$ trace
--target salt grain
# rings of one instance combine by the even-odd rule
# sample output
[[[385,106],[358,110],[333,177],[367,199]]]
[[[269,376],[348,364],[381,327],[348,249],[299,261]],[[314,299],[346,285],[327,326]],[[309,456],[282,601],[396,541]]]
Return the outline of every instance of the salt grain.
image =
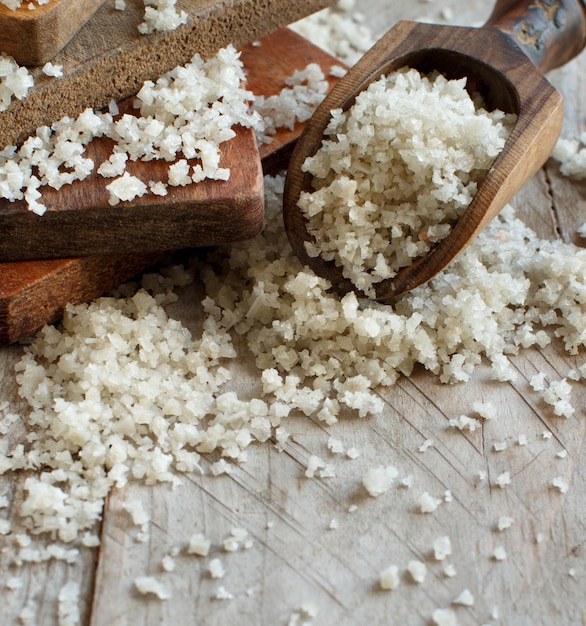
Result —
[[[398,475],[398,471],[395,466],[390,465],[385,467],[381,466],[367,470],[361,482],[371,497],[377,497],[388,491],[391,487]]]
[[[221,560],[218,558],[214,558],[209,562],[208,567],[208,571],[212,578],[224,578],[226,571]]]
[[[171,593],[156,577],[150,576],[143,576],[135,579],[134,584],[137,590],[143,595],[151,594],[162,600],[167,600],[171,598]]]
[[[493,558],[498,561],[506,560],[507,556],[507,554],[506,549],[502,546],[498,546],[494,549],[493,554]]]
[[[552,485],[559,490],[560,493],[564,493],[568,492],[569,488],[569,484],[568,483],[562,476],[557,476],[559,477],[555,477],[552,481]]]
[[[418,560],[410,560],[407,566],[407,570],[412,577],[413,581],[420,584],[424,582],[427,574],[427,569],[426,565],[422,562]]]
[[[465,606],[474,606],[475,600],[473,594],[468,589],[465,589],[453,600],[453,604],[457,604]]]
[[[311,174],[314,191],[301,193],[298,205],[308,221],[307,231],[316,240],[307,247],[307,254],[335,262],[360,291],[374,297],[376,284],[395,275],[397,271],[428,251],[431,245],[447,236],[453,224],[469,203],[482,176],[503,146],[515,118],[498,112],[490,113],[475,106],[465,89],[465,81],[448,81],[441,76],[424,77],[412,69],[403,69],[372,83],[357,96],[355,104],[346,112],[334,110],[323,141],[316,154],[307,158],[301,169]],[[436,153],[441,144],[443,151],[441,173],[437,166]],[[432,120],[430,116],[430,108],[442,113]],[[385,160],[376,156],[382,149],[388,154]]]
[[[187,550],[188,554],[194,554],[198,556],[207,556],[209,552],[211,545],[211,541],[205,537],[202,533],[196,533],[190,538]]]
[[[433,610],[432,619],[436,626],[458,626],[458,623],[456,615],[452,610],[448,609],[438,609]]]
[[[419,501],[419,506],[420,512],[425,514],[435,512],[443,500],[431,496],[427,491],[421,494]]]
[[[445,560],[447,556],[451,555],[452,551],[452,547],[451,542],[449,536],[442,536],[433,541],[433,546],[434,558],[439,561]]]
[[[399,586],[400,582],[400,577],[398,567],[395,565],[390,565],[382,571],[380,575],[379,582],[381,589],[386,590],[395,590]]]
[[[497,523],[497,527],[499,531],[503,531],[511,527],[514,522],[514,519],[510,517],[506,516],[500,516],[498,519]]]
[[[495,484],[499,486],[500,488],[504,488],[511,483],[510,471],[506,471],[498,475],[495,481]]]

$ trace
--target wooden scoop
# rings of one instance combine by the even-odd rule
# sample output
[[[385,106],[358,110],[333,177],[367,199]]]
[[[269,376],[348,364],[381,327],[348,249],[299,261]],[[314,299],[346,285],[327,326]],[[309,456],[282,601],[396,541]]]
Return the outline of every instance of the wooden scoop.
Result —
[[[341,294],[358,289],[342,275],[342,268],[329,261],[308,256],[304,243],[313,239],[308,233],[305,219],[297,205],[301,192],[312,190],[312,176],[300,170],[306,158],[315,154],[321,145],[324,131],[330,120],[332,108],[351,108],[357,94],[383,75],[405,66],[427,73],[435,69],[450,79],[467,77],[468,89],[481,93],[490,109],[500,109],[517,115],[518,119],[503,149],[484,179],[470,205],[447,237],[411,265],[400,270],[395,277],[377,283],[376,300],[389,300],[426,282],[447,266],[477,236],[550,156],[561,130],[563,111],[562,97],[541,74],[566,63],[582,50],[586,42],[586,5],[580,0],[499,0],[486,24],[481,29],[400,22],[381,39],[333,89],[308,123],[294,150],[289,166],[284,199],[284,221],[291,245],[301,261],[332,283],[333,288]]]

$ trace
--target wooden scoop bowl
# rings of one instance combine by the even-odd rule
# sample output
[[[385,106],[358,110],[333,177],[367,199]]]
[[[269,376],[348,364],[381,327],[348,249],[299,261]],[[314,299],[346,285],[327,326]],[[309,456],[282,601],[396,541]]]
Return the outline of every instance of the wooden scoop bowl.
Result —
[[[301,261],[332,283],[332,287],[341,294],[357,289],[342,273],[342,268],[329,261],[307,255],[305,244],[313,238],[307,233],[306,220],[297,204],[301,191],[312,191],[312,176],[301,169],[306,157],[314,155],[321,146],[324,131],[330,120],[332,108],[351,108],[357,94],[383,75],[405,66],[427,73],[435,69],[450,79],[467,77],[468,90],[481,93],[490,109],[500,109],[517,115],[518,119],[503,149],[488,172],[471,203],[448,236],[412,264],[399,270],[395,277],[381,281],[376,288],[376,300],[388,301],[426,282],[451,263],[464,248],[477,236],[550,156],[560,133],[563,114],[562,97],[543,76],[544,72],[564,64],[577,55],[586,44],[586,7],[583,0],[499,0],[486,24],[480,28],[441,26],[410,22],[400,22],[381,38],[333,89],[308,123],[297,143],[289,165],[284,198],[284,222],[291,245]]]

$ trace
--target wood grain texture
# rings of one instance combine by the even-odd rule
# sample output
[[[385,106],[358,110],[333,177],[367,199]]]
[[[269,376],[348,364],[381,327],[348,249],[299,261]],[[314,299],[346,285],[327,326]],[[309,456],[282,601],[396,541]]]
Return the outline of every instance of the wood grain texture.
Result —
[[[88,146],[85,154],[96,163],[96,168],[88,178],[58,190],[43,188],[43,201],[47,207],[46,213],[41,217],[29,211],[24,201],[0,203],[0,261],[11,261],[118,253],[145,252],[230,243],[254,237],[262,228],[264,212],[262,170],[253,129],[235,128],[236,136],[221,146],[220,167],[231,169],[230,179],[226,181],[208,179],[199,184],[169,187],[167,196],[158,196],[151,193],[110,207],[107,186],[111,181],[97,174],[97,168],[112,152],[113,143],[107,139],[97,139]],[[128,162],[126,171],[144,181],[167,182],[169,163],[163,160]],[[194,159],[187,162],[194,166],[199,160]]]
[[[14,100],[9,108],[0,114],[0,147],[21,142],[40,126],[49,125],[66,115],[74,117],[88,107],[100,109],[113,100],[119,101],[136,93],[145,80],[154,80],[167,71],[190,60],[196,52],[207,58],[229,43],[240,47],[330,4],[331,0],[292,0],[284,3],[279,0],[179,0],[177,8],[188,12],[190,17],[188,23],[171,32],[156,32],[147,36],[138,34],[137,27],[143,20],[144,0],[126,0],[126,10],[120,11],[114,10],[114,0],[107,0],[102,6],[61,52],[54,56],[52,63],[63,66],[64,77],[56,79],[45,77],[39,68],[31,69],[35,79],[35,86],[23,101]]]
[[[468,384],[441,386],[433,375],[420,370],[381,394],[386,406],[380,415],[359,420],[349,419],[327,428],[316,420],[293,416],[285,421],[293,437],[282,452],[267,443],[250,451],[249,460],[230,476],[191,475],[175,492],[165,485],[145,486],[134,484],[111,494],[99,529],[102,547],[84,552],[77,566],[63,564],[12,566],[11,537],[0,537],[0,582],[16,574],[25,578],[21,589],[2,592],[0,624],[19,624],[18,615],[31,600],[38,602],[37,625],[56,626],[57,594],[67,579],[81,582],[81,623],[85,626],[184,625],[221,626],[239,624],[266,626],[286,624],[304,603],[311,603],[317,612],[313,626],[347,626],[389,624],[431,626],[431,612],[438,607],[454,609],[460,626],[576,626],[586,623],[583,586],[586,579],[586,451],[584,444],[586,390],[583,383],[573,384],[572,400],[578,412],[569,420],[553,417],[527,383],[538,370],[557,380],[585,360],[583,353],[569,358],[555,342],[547,348],[525,350],[510,359],[519,375],[515,384],[497,384],[486,366],[478,369]],[[542,237],[572,241],[586,214],[586,186],[560,176],[556,164],[549,162],[512,200],[517,212]],[[491,7],[480,0],[450,0],[427,4],[364,0],[360,6],[368,23],[381,35],[400,19],[427,18],[437,22],[448,8],[453,19],[466,26],[485,22]],[[566,100],[565,136],[581,133],[586,112],[586,59],[583,55],[549,76]],[[388,462],[400,467],[400,478],[413,475],[412,488],[399,488],[377,499],[367,498],[359,482],[365,469]],[[311,453],[333,461],[325,445],[330,434],[362,452],[356,460],[338,459],[336,478],[310,481],[303,474]],[[471,434],[448,428],[448,420],[470,410],[475,399],[494,402],[498,417]],[[244,347],[238,345],[240,357],[231,367],[232,385],[244,398],[255,395],[259,375]],[[19,346],[0,348],[0,399],[19,405],[12,367],[22,352]],[[26,473],[0,476],[0,494],[8,494],[10,505],[0,515],[11,520],[14,534],[22,529],[17,512]],[[196,284],[183,293],[171,313],[195,330],[201,322],[201,286]],[[136,575],[154,574],[172,589],[172,601],[137,595],[132,584]],[[140,543],[123,505],[139,498],[152,517],[148,541]],[[452,539],[455,576],[446,576],[430,550],[435,538],[447,535]],[[250,549],[226,554],[220,544],[234,526],[245,527],[255,541]],[[453,499],[428,517],[417,512],[417,499],[424,490],[439,498],[450,488]],[[184,549],[192,533],[204,531],[214,543],[210,557],[187,556]],[[402,570],[400,585],[394,592],[382,592],[377,584],[380,571],[393,562]],[[409,559],[422,559],[429,569],[425,582],[416,585],[404,572]],[[228,571],[223,579],[212,579],[206,571],[211,557],[220,557]],[[160,559],[176,547],[183,548],[174,572],[163,572]],[[472,607],[451,604],[466,587],[476,596]],[[550,487],[551,478],[562,474],[571,487],[565,495]],[[25,425],[16,423],[5,436],[12,442],[24,441]],[[503,490],[493,483],[503,470],[510,470],[513,482]],[[511,528],[500,533],[495,524],[501,514],[515,519]],[[233,601],[212,599],[220,584],[235,595]],[[491,556],[498,545],[505,547],[508,557],[498,562]],[[427,438],[435,443],[423,453],[418,448]],[[507,442],[506,450],[495,452],[495,442]],[[525,435],[528,445],[518,445],[519,435]],[[331,520],[338,520],[338,529],[330,530]],[[556,455],[566,449],[565,459]]]
[[[139,252],[134,254],[107,254],[74,258],[0,263],[0,345],[15,342],[40,329],[44,324],[59,320],[67,303],[77,303],[90,300],[127,279],[159,258],[159,253],[147,253],[144,242],[131,233],[130,243],[139,246]],[[242,60],[247,72],[248,86],[257,95],[271,96],[278,93],[284,86],[284,80],[296,70],[303,70],[309,63],[318,62],[326,74],[333,65],[340,64],[337,60],[288,29],[281,29],[259,40],[260,45],[247,45],[242,48]],[[248,205],[239,204],[234,208],[234,198],[228,198],[227,209],[216,210],[216,215],[231,211],[226,219],[206,222],[207,228],[200,233],[208,244],[212,244],[212,236],[224,244],[228,238],[238,239],[253,235],[262,225],[262,214],[257,203],[252,214]],[[304,124],[299,123],[292,129],[281,129],[272,137],[272,141],[259,147],[263,170],[268,173],[276,173],[284,164]],[[159,224],[168,223],[172,229],[172,249],[184,235],[168,208],[156,213],[146,204],[149,214],[148,226],[160,242]],[[247,176],[258,176],[256,160],[249,158],[241,143],[229,158],[233,167],[240,172],[238,184],[243,185],[243,172]],[[42,242],[46,240],[43,218],[32,216],[34,225]],[[19,254],[27,254],[20,239],[16,242],[6,241]],[[96,232],[96,242],[111,236],[112,231],[109,227],[104,233]],[[256,150],[248,134],[245,145],[253,156]],[[200,217],[207,220],[213,207],[208,206]],[[79,202],[72,203],[75,209],[84,206],[83,191]],[[193,203],[193,189],[187,188],[188,196]],[[248,177],[244,182],[245,189],[250,193]],[[53,194],[54,201],[61,202],[62,196]],[[58,241],[63,242],[63,233],[57,232]],[[158,215],[159,222],[153,225],[152,218]],[[71,242],[79,241],[75,231]],[[329,77],[330,84],[334,84],[337,79]],[[196,192],[195,201],[203,196]],[[211,192],[204,189],[203,198]],[[97,245],[95,241],[89,241],[89,246]],[[138,230],[145,228],[145,224],[140,224]],[[150,171],[152,162],[145,165]],[[235,193],[234,187],[229,186],[231,193]],[[240,169],[241,159],[245,166]]]
[[[20,8],[13,11],[1,4],[0,8],[0,50],[13,57],[19,65],[43,65],[65,46],[76,33],[92,16],[105,0],[51,0],[48,4],[36,5],[35,10],[30,10],[26,0]]]

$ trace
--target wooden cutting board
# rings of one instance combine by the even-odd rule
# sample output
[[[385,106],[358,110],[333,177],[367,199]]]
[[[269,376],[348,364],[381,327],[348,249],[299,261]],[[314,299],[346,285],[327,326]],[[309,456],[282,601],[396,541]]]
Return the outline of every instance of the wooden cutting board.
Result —
[[[109,253],[145,252],[230,243],[255,237],[263,226],[263,189],[262,170],[253,130],[237,127],[235,139],[221,144],[220,167],[231,170],[229,181],[206,180],[201,183],[184,186],[169,187],[167,196],[158,196],[150,192],[133,200],[110,206],[107,185],[113,181],[98,175],[95,170],[112,152],[113,142],[106,138],[95,140],[88,147],[86,154],[97,165],[93,173],[85,180],[64,186],[60,190],[41,188],[47,212],[42,216],[31,213],[24,201],[12,202],[0,200],[0,261],[11,261],[65,257]],[[126,171],[144,182],[167,180],[170,163],[163,160],[128,162]],[[131,110],[130,102],[125,101],[121,109]],[[191,160],[189,165],[194,165],[199,161]]]
[[[33,333],[45,324],[60,319],[67,303],[78,303],[88,301],[145,269],[161,258],[163,253],[148,253],[105,255],[52,260],[0,263],[0,344],[13,343]],[[289,29],[282,29],[261,39],[257,44],[242,47],[242,59],[247,72],[247,85],[255,94],[268,96],[278,93],[283,87],[285,78],[310,63],[319,63],[332,86],[336,79],[328,76],[331,67],[341,63]],[[264,172],[275,173],[286,164],[290,152],[303,127],[300,122],[291,130],[279,130],[271,142],[259,147]]]
[[[106,0],[87,23],[51,61],[63,67],[63,77],[57,79],[45,77],[40,67],[30,68],[36,82],[23,101],[14,100],[6,111],[0,112],[0,147],[20,143],[40,126],[49,125],[65,116],[75,117],[87,107],[99,109],[105,106],[112,100],[119,101],[136,93],[145,80],[154,80],[177,65],[186,64],[196,52],[206,59],[231,42],[238,48],[331,4],[333,0],[203,0],[178,0],[177,8],[188,13],[188,22],[172,31],[141,35],[137,28],[144,18],[144,0],[127,0],[124,12],[115,9],[115,0]]]
[[[0,50],[13,57],[19,65],[41,65],[53,58],[91,17],[105,0],[53,0],[47,4],[39,5],[33,10],[28,8],[29,0],[24,0],[22,6],[14,11],[0,4]]]

